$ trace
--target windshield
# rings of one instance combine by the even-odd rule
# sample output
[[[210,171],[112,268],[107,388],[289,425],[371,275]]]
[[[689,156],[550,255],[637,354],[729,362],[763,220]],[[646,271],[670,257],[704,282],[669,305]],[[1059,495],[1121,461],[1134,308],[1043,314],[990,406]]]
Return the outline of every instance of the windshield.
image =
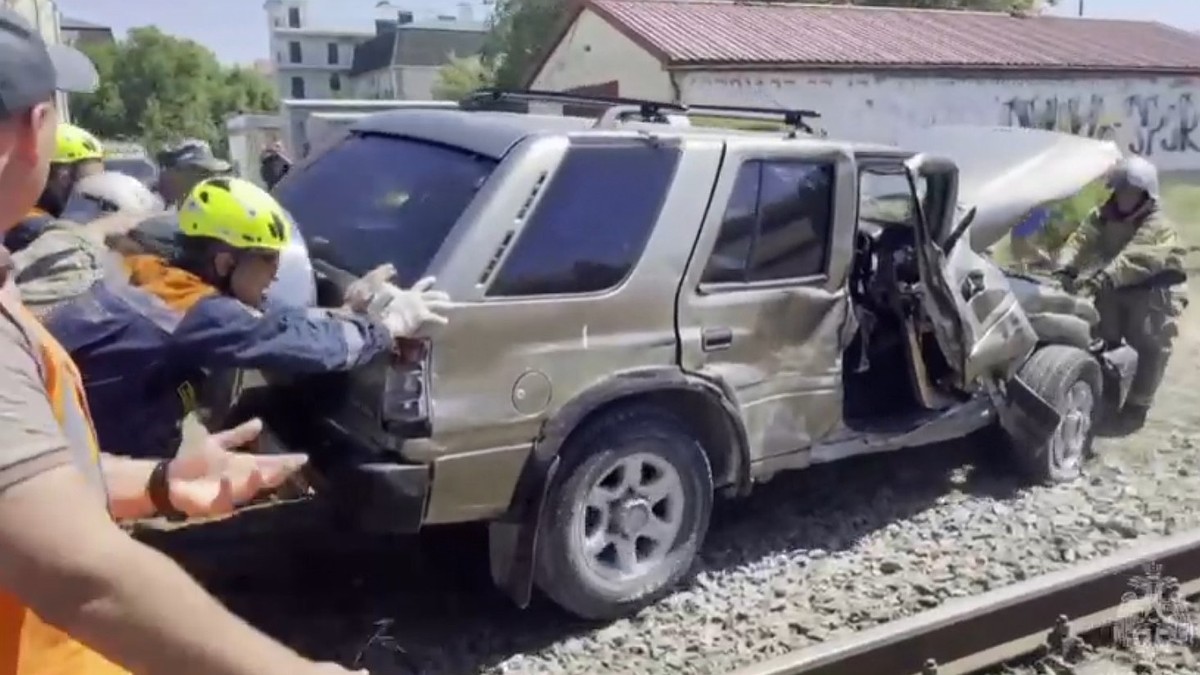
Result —
[[[358,276],[381,264],[391,262],[397,270],[396,282],[407,288],[421,278],[454,225],[497,164],[494,160],[444,146],[414,140],[374,135],[350,135],[304,169],[290,172],[273,192],[306,235],[312,255]]]
[[[104,161],[105,170],[119,172],[131,176],[148,185],[153,185],[157,178],[157,170],[153,163],[146,159],[129,157],[131,158],[109,158]]]
[[[887,173],[865,170],[861,173],[859,188],[860,196],[859,219],[884,223],[902,224],[916,226],[916,215],[913,210],[912,192],[905,174],[892,172]],[[924,180],[918,182],[918,197],[924,199]]]

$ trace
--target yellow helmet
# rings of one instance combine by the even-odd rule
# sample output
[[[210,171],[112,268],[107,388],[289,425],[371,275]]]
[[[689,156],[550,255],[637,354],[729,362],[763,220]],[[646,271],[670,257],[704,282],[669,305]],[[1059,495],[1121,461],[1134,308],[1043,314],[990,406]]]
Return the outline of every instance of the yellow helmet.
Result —
[[[242,179],[221,177],[204,180],[193,188],[179,209],[180,232],[185,236],[202,237],[218,240],[236,249],[250,250],[281,251],[290,239],[291,226],[285,211],[271,195],[251,182]]]
[[[72,164],[83,161],[103,159],[103,147],[99,140],[89,132],[74,125],[63,123],[58,125],[56,137],[56,152],[52,161],[55,163]]]

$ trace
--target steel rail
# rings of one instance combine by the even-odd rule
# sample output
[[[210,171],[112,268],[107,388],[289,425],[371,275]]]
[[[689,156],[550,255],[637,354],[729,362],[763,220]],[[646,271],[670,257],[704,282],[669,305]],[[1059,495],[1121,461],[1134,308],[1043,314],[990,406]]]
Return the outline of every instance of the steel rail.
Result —
[[[1131,581],[1149,569],[1178,582],[1179,596],[1200,594],[1200,529],[1169,537],[976,596],[955,600],[935,609],[866,630],[842,640],[815,645],[735,671],[734,675],[967,675],[1036,653],[1058,629],[1077,633],[1095,630],[1151,608],[1154,596],[1130,599]]]

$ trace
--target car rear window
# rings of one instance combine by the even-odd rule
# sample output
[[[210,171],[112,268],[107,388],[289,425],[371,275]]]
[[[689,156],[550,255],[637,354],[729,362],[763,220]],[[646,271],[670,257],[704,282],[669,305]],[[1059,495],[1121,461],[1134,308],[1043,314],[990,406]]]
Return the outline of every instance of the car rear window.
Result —
[[[495,160],[441,145],[387,136],[357,134],[348,136],[302,170],[293,171],[275,188],[275,195],[306,235],[312,255],[354,274],[362,274],[379,265],[391,262],[397,270],[397,282],[407,287],[422,277],[452,228],[496,165]]]

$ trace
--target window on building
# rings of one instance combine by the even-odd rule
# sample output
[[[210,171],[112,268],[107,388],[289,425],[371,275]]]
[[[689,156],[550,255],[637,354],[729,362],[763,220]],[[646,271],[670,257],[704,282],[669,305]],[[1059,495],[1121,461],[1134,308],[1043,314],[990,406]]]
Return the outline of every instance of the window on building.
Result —
[[[327,46],[327,56],[329,65],[339,65],[339,44],[331,42]]]
[[[722,227],[702,278],[703,283],[747,283],[807,278],[822,275],[826,270],[833,213],[834,166],[830,164],[786,161],[753,161],[742,165],[726,209]]]
[[[342,83],[341,79],[340,74],[334,73],[330,75],[329,83],[329,87],[332,92],[340,92],[342,89]]]
[[[291,87],[291,97],[299,99],[306,97],[306,91],[304,77],[297,76],[293,76],[290,83]]]
[[[529,296],[599,292],[616,287],[627,277],[640,258],[655,225],[679,161],[679,148],[652,145],[638,141],[620,141],[601,144],[578,144],[571,148],[548,186],[487,293],[492,296]]]
[[[301,13],[299,7],[292,7],[288,9],[288,25],[292,28],[301,28]]]
[[[293,41],[288,44],[289,50],[289,59],[291,63],[302,63],[302,47],[300,42],[296,41]]]

